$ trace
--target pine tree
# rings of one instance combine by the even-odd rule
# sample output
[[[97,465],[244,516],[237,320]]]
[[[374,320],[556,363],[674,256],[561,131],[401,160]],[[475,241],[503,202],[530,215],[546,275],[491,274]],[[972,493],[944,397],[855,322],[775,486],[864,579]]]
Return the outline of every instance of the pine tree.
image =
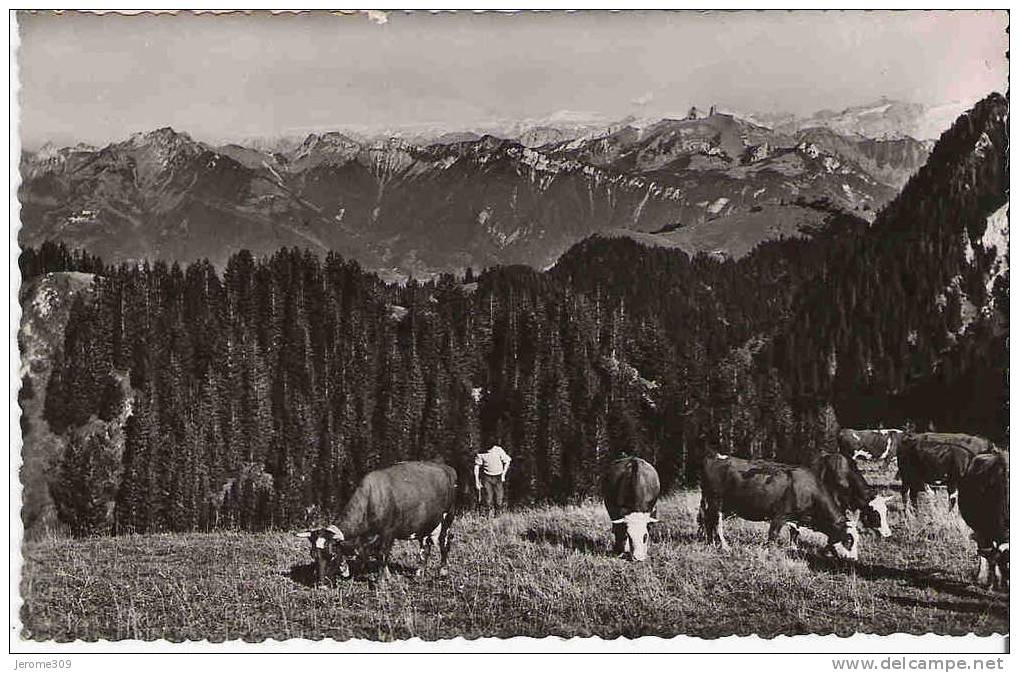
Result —
[[[71,434],[60,462],[56,481],[51,484],[51,492],[59,520],[64,523],[76,538],[104,533],[107,528],[107,517],[108,503],[104,497],[108,484],[109,476],[104,466],[105,455],[110,449],[107,438],[100,432],[78,431]]]

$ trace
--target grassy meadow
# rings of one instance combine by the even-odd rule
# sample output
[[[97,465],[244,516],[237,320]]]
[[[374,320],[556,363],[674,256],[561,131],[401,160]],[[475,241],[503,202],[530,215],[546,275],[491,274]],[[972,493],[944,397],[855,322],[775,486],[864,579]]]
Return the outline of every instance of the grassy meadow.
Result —
[[[676,492],[662,499],[649,561],[640,565],[611,557],[608,517],[600,503],[519,509],[492,520],[472,512],[457,521],[448,577],[439,577],[436,553],[425,576],[416,579],[417,543],[396,542],[392,577],[380,580],[374,572],[329,586],[315,587],[307,543],[288,532],[175,534],[29,542],[25,547],[21,582],[23,638],[36,640],[157,639],[257,640],[294,638],[373,639],[534,636],[693,636],[888,633],[992,634],[1008,632],[1008,596],[973,586],[969,581],[976,566],[974,545],[958,513],[948,513],[944,491],[922,497],[919,517],[904,517],[899,499],[889,504],[895,536],[887,541],[864,535],[859,562],[849,565],[821,556],[823,536],[804,530],[799,550],[787,544],[767,545],[766,525],[727,519],[726,534],[733,548],[727,553],[698,539],[696,521],[699,491]]]

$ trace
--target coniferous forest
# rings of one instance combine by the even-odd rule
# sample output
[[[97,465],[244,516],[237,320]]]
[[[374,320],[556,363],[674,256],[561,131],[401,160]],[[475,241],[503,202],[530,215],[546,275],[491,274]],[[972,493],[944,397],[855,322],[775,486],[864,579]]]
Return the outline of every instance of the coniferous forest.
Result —
[[[508,490],[511,502],[563,501],[595,493],[603,459],[622,452],[643,455],[656,464],[666,489],[694,481],[698,459],[706,449],[799,462],[831,443],[838,427],[908,427],[977,433],[1001,442],[1007,436],[1008,274],[993,274],[994,255],[981,244],[988,215],[1007,203],[1007,101],[993,94],[945,132],[926,164],[872,224],[835,212],[826,230],[813,237],[764,243],[745,259],[733,260],[645,246],[626,238],[591,237],[575,245],[547,272],[521,267],[501,267],[388,285],[350,259],[286,248],[265,259],[240,251],[221,270],[206,262],[114,265],[54,242],[21,253],[23,281],[61,270],[96,274],[93,291],[77,296],[45,392],[44,420],[66,442],[49,489],[61,520],[73,534],[280,528],[326,519],[340,509],[366,471],[398,461],[440,457],[467,472],[474,452],[499,442],[513,458]],[[116,417],[124,417],[122,442],[98,429]],[[33,380],[26,379],[21,395],[32,395]]]

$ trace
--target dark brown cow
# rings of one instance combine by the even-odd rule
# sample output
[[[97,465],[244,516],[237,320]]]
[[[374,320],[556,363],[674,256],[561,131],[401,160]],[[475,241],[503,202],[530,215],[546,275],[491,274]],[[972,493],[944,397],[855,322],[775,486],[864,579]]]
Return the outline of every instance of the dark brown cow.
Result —
[[[841,429],[837,436],[838,449],[841,454],[853,460],[880,461],[887,465],[896,457],[899,446],[904,435],[904,431],[896,429],[859,430],[849,429]]]
[[[351,575],[349,560],[367,558],[373,551],[380,558],[382,574],[389,575],[388,562],[394,540],[420,540],[420,564],[417,574],[423,574],[433,547],[438,545],[441,555],[440,575],[445,575],[451,539],[450,528],[456,515],[457,483],[456,471],[450,466],[428,462],[403,462],[367,474],[349,501],[337,525],[297,534],[310,540],[312,555],[318,565],[319,582],[325,580],[334,567],[344,579]]]
[[[817,453],[810,465],[840,509],[858,511],[862,527],[876,531],[883,537],[890,537],[892,533],[888,523],[887,502],[895,496],[880,496],[866,481],[854,460],[839,453],[829,452]]]
[[[770,522],[769,540],[775,540],[787,523],[792,525],[791,538],[795,541],[798,536],[798,526],[802,525],[827,535],[829,545],[839,557],[853,559],[858,558],[859,538],[856,522],[846,517],[845,511],[839,508],[818,477],[810,468],[761,460],[749,460],[710,453],[703,459],[701,481],[702,496],[699,519],[707,540],[720,542],[724,550],[728,548],[722,529],[722,515],[732,513],[749,520]]]
[[[614,554],[624,554],[629,549],[631,559],[635,561],[645,561],[648,550],[648,524],[657,522],[656,504],[660,493],[660,480],[657,472],[651,464],[638,457],[624,457],[611,462],[603,474],[601,489],[605,505],[612,523],[614,538]]]
[[[974,457],[959,484],[959,511],[963,518],[974,532],[973,537],[977,544],[979,563],[976,579],[978,584],[1007,590],[1009,566],[1009,455],[1006,451],[982,454]]]
[[[904,507],[916,507],[919,493],[927,489],[928,485],[943,484],[947,487],[949,499],[949,509],[953,508],[957,500],[958,485],[974,455],[992,450],[994,445],[984,438],[958,433],[930,433],[908,434],[902,440],[899,451],[898,470],[902,485],[902,496]]]

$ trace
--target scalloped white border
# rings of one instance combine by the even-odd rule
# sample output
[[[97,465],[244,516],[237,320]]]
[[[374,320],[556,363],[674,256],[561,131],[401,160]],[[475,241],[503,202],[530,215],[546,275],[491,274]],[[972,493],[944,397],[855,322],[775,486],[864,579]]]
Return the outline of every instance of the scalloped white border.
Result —
[[[895,634],[888,635],[856,634],[848,638],[832,635],[777,636],[773,638],[730,636],[710,640],[682,635],[667,639],[658,637],[607,640],[600,638],[531,637],[462,639],[423,641],[417,638],[386,643],[363,640],[333,641],[296,639],[250,643],[238,640],[212,644],[208,641],[79,641],[64,643],[21,640],[19,580],[21,563],[21,487],[18,473],[21,464],[19,410],[17,403],[19,355],[16,336],[20,318],[17,232],[20,227],[18,195],[20,143],[18,132],[18,36],[16,16],[9,6],[9,79],[10,94],[9,157],[10,211],[9,282],[10,386],[9,390],[10,468],[8,475],[10,538],[10,609],[8,627],[11,654],[49,654],[49,661],[79,654],[144,654],[167,653],[212,654],[343,653],[355,654],[388,653],[683,653],[693,655],[682,663],[717,665],[717,658],[697,655],[722,654],[782,653],[814,656],[768,658],[753,661],[754,668],[790,670],[832,670],[831,660],[854,652],[877,661],[877,670],[890,653],[915,653],[923,655],[982,653],[988,657],[1008,651],[1008,636],[955,636]],[[139,664],[159,670],[175,670],[180,660],[100,657],[103,668],[132,670]],[[553,9],[612,9],[605,1],[560,0]],[[699,8],[729,9],[768,8],[764,3],[710,1],[698,4]],[[220,5],[228,10],[269,9],[264,3],[227,1]],[[896,9],[928,9],[952,7],[941,1],[919,3],[915,0]],[[122,0],[106,3],[112,11],[131,12],[157,11],[158,5],[130,10]],[[770,5],[778,9],[812,9],[817,8],[800,0]],[[475,0],[474,7],[490,10],[504,10],[507,5],[490,0]],[[586,658],[596,668],[618,667],[615,659]],[[183,661],[189,666],[205,661],[221,667],[223,659],[211,656]],[[425,3],[399,2],[399,9],[429,9]],[[1010,9],[1010,3],[997,0],[987,3],[987,8]],[[384,24],[386,14],[372,11],[368,18]],[[868,9],[859,2],[844,2],[843,8]],[[675,8],[657,1],[645,8],[665,9]],[[310,2],[308,8],[333,9],[318,2]],[[39,2],[31,2],[19,8],[45,8]],[[79,666],[96,659],[75,658]],[[546,9],[538,4],[521,9]],[[377,667],[380,661],[374,658],[367,663]],[[1014,315],[1015,303],[1010,299],[1010,310]],[[1015,355],[1010,351],[1010,367]],[[1014,616],[1010,611],[1010,630]]]

